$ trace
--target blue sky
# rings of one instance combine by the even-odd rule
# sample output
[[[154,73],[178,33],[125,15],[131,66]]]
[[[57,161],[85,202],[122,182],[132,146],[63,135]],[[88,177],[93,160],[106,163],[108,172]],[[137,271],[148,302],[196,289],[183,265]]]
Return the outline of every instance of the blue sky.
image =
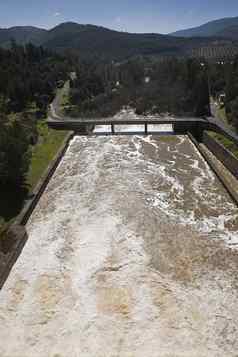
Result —
[[[32,25],[46,28],[50,28],[62,22],[69,21],[73,21],[81,23],[89,23],[130,32],[149,32],[168,33],[180,29],[196,26],[208,21],[223,17],[238,16],[238,0],[142,0],[50,0],[0,0],[0,27],[7,27],[19,25]]]

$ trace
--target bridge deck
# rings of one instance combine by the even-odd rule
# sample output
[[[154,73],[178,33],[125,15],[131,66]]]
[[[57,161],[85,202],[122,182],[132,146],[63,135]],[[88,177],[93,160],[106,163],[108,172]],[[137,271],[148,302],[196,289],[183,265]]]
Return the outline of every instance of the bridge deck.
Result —
[[[113,135],[115,126],[122,125],[132,126],[139,125],[144,127],[143,131],[147,135],[149,126],[158,125],[171,125],[175,134],[182,134],[184,135],[190,132],[201,141],[203,131],[208,130],[216,132],[221,134],[233,141],[234,144],[238,146],[238,136],[228,128],[217,120],[213,118],[205,118],[207,119],[200,118],[160,117],[155,117],[150,116],[146,117],[126,118],[121,119],[116,117],[108,118],[98,118],[76,119],[68,118],[60,119],[56,117],[49,118],[47,122],[50,127],[57,130],[72,130],[79,133],[87,131],[87,128],[90,128],[89,133],[93,127],[100,125],[111,125],[111,132]]]

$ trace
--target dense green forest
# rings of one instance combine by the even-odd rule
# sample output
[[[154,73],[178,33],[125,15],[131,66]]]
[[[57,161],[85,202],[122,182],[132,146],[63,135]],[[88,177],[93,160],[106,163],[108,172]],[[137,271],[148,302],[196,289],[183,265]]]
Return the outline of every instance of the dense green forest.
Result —
[[[34,103],[39,111],[44,113],[49,102],[53,97],[57,82],[57,81],[67,79],[69,63],[62,57],[40,47],[29,44],[23,47],[18,45],[12,40],[11,50],[0,49],[0,98],[1,112],[8,114],[12,112],[21,112],[27,108],[30,104]]]
[[[110,63],[109,65],[82,63],[78,70],[76,79],[71,82],[71,94],[70,99],[73,106],[67,113],[69,115],[86,117],[95,116],[110,116],[115,114],[120,110],[122,106],[130,106],[134,108],[138,114],[168,113],[177,115],[200,116],[210,115],[207,69],[201,65],[200,61],[190,59],[186,60],[170,59],[166,61],[158,61],[141,58],[137,58],[119,64]]]
[[[232,125],[238,133],[238,56],[233,61],[226,63],[222,62],[215,64],[209,66],[210,85],[211,89],[211,93],[213,97],[218,98],[220,94],[225,94],[225,99],[224,103],[226,116],[228,123]]]
[[[65,58],[42,48],[31,45],[20,46],[13,41],[9,50],[0,49],[0,186],[1,202],[5,202],[4,207],[0,204],[0,227],[1,225],[1,217],[4,213],[13,208],[10,197],[14,199],[18,198],[19,204],[27,192],[27,182],[26,178],[29,171],[33,149],[43,137],[39,134],[40,122],[44,122],[48,106],[55,94],[55,90],[58,84],[67,79],[71,68],[71,63]]]

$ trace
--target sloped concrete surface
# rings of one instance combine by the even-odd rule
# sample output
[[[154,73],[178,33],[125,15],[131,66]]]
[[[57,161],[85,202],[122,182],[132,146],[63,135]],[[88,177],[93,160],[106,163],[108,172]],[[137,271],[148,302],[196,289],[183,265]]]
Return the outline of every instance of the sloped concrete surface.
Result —
[[[124,136],[106,137],[75,137],[34,212],[27,227],[29,239],[9,278],[0,294],[0,357],[204,357],[237,357],[238,345],[238,250],[238,210],[232,202],[222,186],[187,137]]]

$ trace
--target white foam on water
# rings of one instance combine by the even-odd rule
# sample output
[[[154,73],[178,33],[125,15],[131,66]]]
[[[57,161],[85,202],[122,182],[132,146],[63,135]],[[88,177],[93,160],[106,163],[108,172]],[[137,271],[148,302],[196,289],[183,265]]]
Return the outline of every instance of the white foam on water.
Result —
[[[130,133],[130,132],[134,133],[138,132],[143,133],[145,132],[145,126],[143,125],[138,125],[140,124],[134,125],[136,124],[133,124],[129,125],[115,125],[115,132],[118,133]]]
[[[206,234],[207,239],[216,239],[235,249],[238,235],[238,211],[195,148],[183,137],[163,138],[136,136],[104,136],[76,137],[72,140],[66,153],[35,210],[27,226],[29,239],[8,280],[0,294],[0,357],[11,357],[90,357],[121,356],[152,357],[178,355],[185,357],[207,356],[212,357],[229,355],[235,357],[237,350],[237,332],[234,327],[238,322],[236,314],[237,298],[226,280],[220,280],[218,286],[209,276],[215,272],[206,271],[205,282],[197,286],[180,284],[151,266],[151,256],[144,247],[164,231],[176,235],[176,229],[169,230],[170,225],[189,227],[198,234]],[[226,343],[221,335],[232,324],[231,333]],[[173,259],[167,262],[168,267],[173,264]],[[191,154],[186,152],[191,147]]]
[[[182,169],[178,168],[173,171],[168,170],[168,163],[172,169],[176,160],[168,160],[165,164],[154,162],[144,158],[142,151],[142,142],[149,143],[155,150],[158,154],[159,161],[159,140],[154,140],[152,136],[143,137],[135,136],[133,140],[136,156],[129,156],[130,159],[136,157],[138,161],[145,166],[144,172],[150,175],[155,175],[170,187],[169,191],[156,193],[154,190],[150,191],[144,186],[144,191],[152,196],[146,201],[151,203],[152,207],[159,207],[163,209],[164,214],[184,225],[189,225],[202,233],[210,233],[214,232],[214,236],[223,240],[231,247],[236,248],[236,243],[238,243],[238,230],[236,229],[233,231],[226,228],[232,220],[236,220],[238,212],[233,203],[227,197],[224,203],[224,196],[217,191],[213,193],[213,186],[217,184],[215,176],[194,145],[190,143],[192,150],[196,152],[197,157],[182,153],[182,156],[188,161],[187,165],[194,171],[193,178],[191,182],[193,191],[190,198],[194,203],[191,208],[181,209],[175,206],[183,206],[184,198],[184,193],[186,189],[182,180],[180,180],[177,174]],[[199,218],[195,216],[194,209],[197,210],[204,202],[213,209],[215,216],[207,217],[203,215]],[[182,145],[185,141],[185,137],[179,137],[179,141],[178,145]],[[177,198],[171,199],[171,193],[175,193]],[[178,152],[180,151],[169,148],[169,152]],[[223,192],[222,186],[220,186],[221,193]],[[221,211],[220,214],[216,212],[216,206],[218,212]],[[186,169],[181,172],[187,173]],[[234,213],[230,214],[231,209]],[[172,157],[176,159],[176,155]],[[145,180],[143,182],[145,186]]]
[[[111,133],[111,125],[96,125],[93,131],[95,133]]]
[[[169,133],[169,132],[173,133],[174,132],[173,127],[173,125],[171,124],[149,124],[148,127],[148,131],[149,133],[160,132],[165,132]]]

